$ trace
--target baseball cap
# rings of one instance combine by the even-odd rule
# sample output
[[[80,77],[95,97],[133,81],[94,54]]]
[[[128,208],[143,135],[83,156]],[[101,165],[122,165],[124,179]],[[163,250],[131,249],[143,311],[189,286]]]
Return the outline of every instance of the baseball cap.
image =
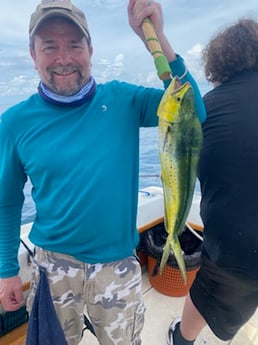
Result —
[[[91,39],[86,18],[83,12],[78,8],[72,4],[70,0],[42,0],[40,4],[37,7],[34,13],[32,13],[29,26],[29,34],[31,39],[38,29],[41,23],[48,18],[55,16],[61,16],[69,19],[82,31],[83,35],[87,38],[88,42],[91,42]]]

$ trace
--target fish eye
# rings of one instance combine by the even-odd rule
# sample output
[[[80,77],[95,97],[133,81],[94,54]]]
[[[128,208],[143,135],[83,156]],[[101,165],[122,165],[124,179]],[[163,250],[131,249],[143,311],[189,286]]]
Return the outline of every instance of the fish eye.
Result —
[[[181,97],[178,96],[177,99],[178,103],[179,102],[181,101]]]

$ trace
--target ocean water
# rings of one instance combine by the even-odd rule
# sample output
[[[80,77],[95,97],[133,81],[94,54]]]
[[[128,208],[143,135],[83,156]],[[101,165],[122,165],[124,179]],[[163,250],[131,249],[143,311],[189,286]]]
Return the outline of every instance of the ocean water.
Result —
[[[158,132],[157,128],[142,128],[140,134],[140,161],[139,184],[139,190],[145,187],[150,186],[162,186],[160,176],[160,167],[158,151]],[[25,196],[25,200],[22,215],[22,225],[33,221],[35,214],[35,210],[34,203],[31,196],[31,185],[29,181],[25,186],[24,191]],[[195,192],[199,194],[199,187],[198,183],[197,183]]]

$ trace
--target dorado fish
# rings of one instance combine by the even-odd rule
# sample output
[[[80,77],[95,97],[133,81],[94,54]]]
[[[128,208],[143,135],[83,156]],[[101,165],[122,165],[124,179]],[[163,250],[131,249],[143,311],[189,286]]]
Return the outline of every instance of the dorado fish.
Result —
[[[177,78],[174,78],[165,92],[162,98],[158,109],[159,123],[159,152],[161,168],[161,174],[164,196],[164,202],[165,216],[164,218],[165,228],[168,234],[160,265],[160,272],[161,274],[172,250],[175,257],[183,278],[186,285],[186,269],[183,254],[179,240],[179,236],[183,231],[185,227],[185,223],[191,206],[197,175],[197,167],[202,140],[202,132],[201,125],[196,114],[194,100],[194,93],[190,83],[180,84]]]

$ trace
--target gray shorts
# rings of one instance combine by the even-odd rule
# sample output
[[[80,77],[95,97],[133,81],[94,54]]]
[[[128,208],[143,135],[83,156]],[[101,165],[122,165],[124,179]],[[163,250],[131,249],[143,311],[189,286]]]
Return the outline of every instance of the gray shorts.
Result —
[[[140,334],[143,328],[145,308],[141,291],[141,268],[139,263],[134,256],[129,257],[122,260],[103,264],[86,264],[79,261],[70,256],[37,248],[36,254],[34,260],[33,274],[31,291],[27,303],[28,312],[30,312],[37,287],[39,276],[38,266],[40,265],[46,268],[48,276],[49,285],[54,305],[65,335],[68,345],[75,345],[79,344],[84,326],[84,314],[86,310],[95,332],[98,340],[101,345],[112,345],[116,344],[127,345],[141,345]]]
[[[194,305],[204,318],[215,335],[222,340],[231,340],[241,327],[248,321],[255,311],[258,305],[258,281],[237,274],[233,274],[218,267],[207,258],[203,257],[200,269],[198,272],[190,290],[190,295]]]

